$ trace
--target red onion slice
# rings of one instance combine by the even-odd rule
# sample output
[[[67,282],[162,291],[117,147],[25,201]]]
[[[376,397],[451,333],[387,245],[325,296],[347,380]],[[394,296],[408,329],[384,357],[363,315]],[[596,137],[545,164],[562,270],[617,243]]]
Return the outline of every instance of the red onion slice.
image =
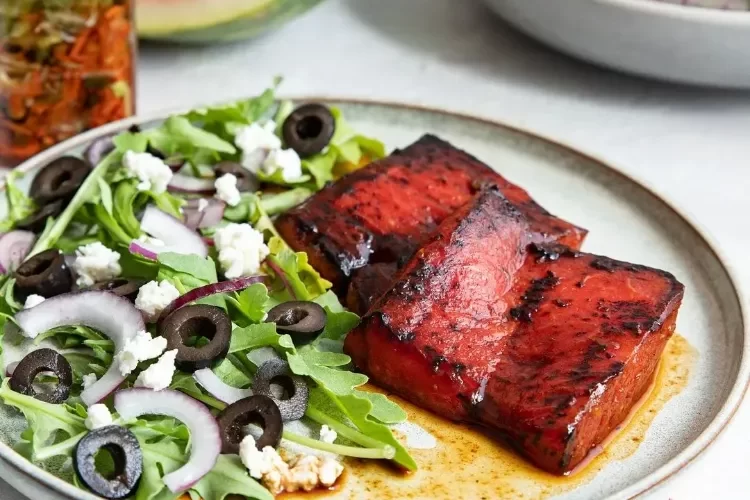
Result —
[[[206,391],[214,397],[227,404],[231,404],[239,400],[250,396],[253,394],[251,389],[242,389],[231,386],[222,381],[209,367],[195,371],[193,377],[199,385],[203,387]]]
[[[171,192],[190,193],[211,194],[215,192],[214,179],[206,179],[175,173],[172,177],[168,185],[168,190]]]
[[[22,263],[32,247],[36,237],[33,232],[21,230],[15,230],[0,236],[0,273],[12,272]]]
[[[196,288],[177,298],[164,309],[161,314],[159,320],[160,321],[176,310],[195,301],[214,294],[239,291],[243,290],[256,283],[267,283],[267,277],[263,276],[251,276],[249,277],[242,277],[227,281],[213,283]]]
[[[216,226],[222,221],[226,205],[223,201],[217,200],[213,198],[202,198],[189,201],[183,209],[185,220],[185,224],[189,227],[194,229],[199,228],[206,228]],[[201,200],[205,205],[201,207]]]
[[[138,255],[146,259],[156,261],[157,259],[157,253],[147,247],[145,242],[137,241],[133,240],[129,246],[130,253]]]
[[[71,293],[49,298],[35,307],[18,312],[15,316],[15,321],[28,337],[33,338],[40,334],[57,327],[75,325],[87,326],[101,332],[114,342],[115,356],[122,350],[127,340],[135,336],[138,332],[146,329],[140,312],[128,300],[105,291],[86,291]],[[88,406],[100,401],[112,392],[124,381],[125,377],[120,372],[117,362],[113,362],[104,375],[81,393],[81,399]]]
[[[172,252],[184,254],[195,254],[205,258],[208,254],[208,248],[199,234],[175,218],[153,206],[147,206],[141,221],[141,229],[153,237],[157,238],[164,242],[164,246],[149,245],[143,242],[135,241],[139,246],[157,254],[163,252]]]
[[[221,441],[219,427],[215,419],[206,406],[194,399],[178,391],[167,389],[155,393],[153,390],[142,388],[120,390],[115,394],[114,405],[121,418],[129,420],[148,414],[168,416],[180,420],[190,430],[190,457],[185,465],[163,477],[164,484],[174,493],[182,492],[190,488],[214,467],[221,450]]]

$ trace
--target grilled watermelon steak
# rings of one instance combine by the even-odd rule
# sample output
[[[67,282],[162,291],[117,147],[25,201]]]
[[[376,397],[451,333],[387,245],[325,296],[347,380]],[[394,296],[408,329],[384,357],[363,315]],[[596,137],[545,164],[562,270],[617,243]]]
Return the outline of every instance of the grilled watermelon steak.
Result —
[[[230,41],[254,37],[277,26],[305,12],[323,0],[137,0],[136,5],[137,28],[140,37],[145,39],[166,40],[188,43],[201,43]]]

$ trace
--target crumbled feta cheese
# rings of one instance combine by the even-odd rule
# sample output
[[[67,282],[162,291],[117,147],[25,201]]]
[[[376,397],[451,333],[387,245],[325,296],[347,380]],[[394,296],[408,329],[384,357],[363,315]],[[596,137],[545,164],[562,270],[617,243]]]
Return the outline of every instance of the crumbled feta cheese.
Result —
[[[274,496],[285,491],[294,492],[299,490],[310,491],[321,485],[328,487],[334,484],[343,471],[343,465],[333,458],[321,457],[315,455],[283,456],[270,446],[265,447],[262,451],[257,450],[254,437],[248,435],[241,441],[239,453],[242,462],[248,470],[250,475],[261,482]]]
[[[135,301],[135,305],[144,315],[147,322],[155,322],[163,310],[174,300],[180,296],[180,292],[167,280],[162,280],[161,282],[151,281],[142,286],[139,291]]]
[[[86,389],[92,385],[97,381],[97,376],[95,373],[91,373],[82,376],[82,385],[84,389]]]
[[[158,238],[153,237],[144,234],[139,237],[138,240],[149,245],[156,247],[163,247],[166,245],[165,242]]]
[[[92,430],[110,425],[113,423],[112,416],[107,406],[103,404],[95,404],[87,408],[88,415],[84,422],[86,427],[90,430]]]
[[[141,191],[150,191],[157,194],[165,192],[170,181],[173,175],[172,171],[164,161],[149,153],[136,153],[132,151],[127,151],[123,158],[123,163],[125,167],[133,177],[137,177],[140,181],[136,188]]]
[[[138,362],[156,358],[162,354],[166,348],[167,344],[167,340],[163,337],[152,338],[151,334],[146,331],[140,331],[132,339],[127,339],[123,348],[116,356],[120,372],[124,376],[130,374],[137,366]]]
[[[256,122],[239,130],[235,137],[235,143],[243,152],[241,163],[244,167],[253,173],[257,173],[261,166],[269,151],[281,148],[281,140],[275,135],[276,123],[270,120],[261,125]]]
[[[337,432],[334,430],[329,428],[327,425],[323,425],[320,430],[320,440],[326,443],[332,444],[336,440],[337,436]]]
[[[214,184],[216,189],[216,198],[217,198],[227,203],[228,205],[233,207],[239,204],[241,197],[240,193],[237,187],[237,178],[234,174],[227,173],[216,179]]]
[[[219,253],[218,258],[226,277],[230,279],[256,274],[259,270],[261,263],[270,253],[268,246],[264,243],[263,234],[246,223],[241,224],[231,223],[216,230],[214,237],[215,246]]]
[[[208,201],[204,198],[200,198],[198,201],[198,205],[197,208],[199,212],[201,212],[205,210],[208,206],[209,205]]]
[[[277,149],[271,151],[263,162],[263,172],[270,176],[274,174],[277,170],[281,171],[283,180],[287,182],[292,182],[299,179],[302,175],[301,160],[297,152],[292,149]]]
[[[333,486],[343,472],[344,466],[338,461],[329,457],[320,458],[318,469],[319,483],[327,487]]]
[[[28,309],[40,304],[45,300],[45,297],[36,294],[32,294],[27,297],[23,306],[24,309]]]
[[[171,383],[175,370],[175,361],[178,350],[174,349],[169,351],[164,352],[157,362],[148,367],[139,374],[134,385],[137,387],[144,387],[159,391],[167,388]]]
[[[87,287],[92,285],[97,282],[113,279],[121,274],[122,270],[119,264],[120,254],[108,248],[98,241],[79,247],[76,251],[76,258],[74,262],[73,267],[78,276],[76,283],[81,287]]]

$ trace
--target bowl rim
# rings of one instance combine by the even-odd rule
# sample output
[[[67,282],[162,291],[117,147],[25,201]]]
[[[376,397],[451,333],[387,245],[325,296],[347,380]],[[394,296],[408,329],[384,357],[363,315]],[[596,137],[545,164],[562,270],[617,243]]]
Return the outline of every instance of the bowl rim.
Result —
[[[299,95],[295,96],[277,96],[278,101],[287,99],[299,102],[316,101],[354,105],[382,106],[449,116],[515,132],[564,150],[569,154],[585,159],[619,176],[643,190],[669,210],[701,239],[724,273],[737,304],[743,347],[741,359],[730,391],[714,417],[697,437],[675,456],[640,480],[607,497],[609,500],[632,499],[652,490],[666,481],[673,478],[686,467],[701,456],[732,423],[733,419],[743,402],[750,386],[750,294],[744,287],[738,271],[705,226],[695,220],[668,197],[658,192],[652,184],[630,174],[615,162],[605,160],[581,147],[573,145],[500,119],[433,106],[408,103],[395,100],[382,100],[341,96]],[[42,152],[20,164],[17,169],[24,173],[69,152],[72,148],[80,147],[97,138],[125,130],[135,124],[144,124],[161,120],[175,113],[183,113],[200,105],[187,107],[183,106],[140,114],[93,129],[73,137]],[[77,487],[34,464],[0,440],[0,459],[30,479],[47,487],[62,495],[74,500],[98,500],[99,497]],[[602,3],[630,4],[639,3],[659,3],[652,0],[593,0]],[[0,179],[0,192],[5,188],[5,181]]]
[[[595,3],[613,6],[628,11],[673,18],[685,21],[700,22],[719,25],[746,26],[750,27],[750,9],[746,11],[730,10],[697,6],[692,6],[662,2],[654,0],[594,0]]]

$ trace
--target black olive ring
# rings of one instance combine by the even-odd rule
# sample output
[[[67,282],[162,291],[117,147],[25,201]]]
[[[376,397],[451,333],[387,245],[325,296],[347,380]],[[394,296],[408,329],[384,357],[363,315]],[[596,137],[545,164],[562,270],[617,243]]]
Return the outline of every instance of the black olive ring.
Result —
[[[276,306],[269,311],[265,322],[272,322],[276,324],[277,331],[284,334],[289,334],[297,345],[308,343],[316,338],[325,328],[327,321],[326,313],[322,306],[314,302],[306,301],[289,301]]]
[[[43,348],[31,352],[22,359],[14,370],[9,383],[11,390],[51,404],[60,404],[65,402],[68,398],[73,381],[72,369],[68,361],[60,353],[48,348]],[[57,377],[58,381],[55,387],[51,392],[39,393],[34,389],[34,379],[41,372],[51,372]]]
[[[62,199],[67,201],[76,193],[90,171],[88,163],[80,158],[69,156],[64,156],[52,161],[38,172],[31,184],[29,191],[30,195],[35,201],[42,203]]]
[[[109,499],[118,499],[130,496],[137,488],[143,469],[143,460],[142,453],[138,440],[132,432],[122,426],[112,425],[92,430],[78,442],[74,451],[74,458],[73,463],[76,474],[85,485],[96,494]],[[105,477],[96,469],[95,458],[97,453],[103,449],[110,453],[114,463],[114,473],[111,479]]]
[[[23,300],[29,295],[36,294],[47,298],[69,292],[73,286],[73,277],[62,253],[56,249],[50,249],[33,256],[21,264],[14,273],[15,281],[15,290],[19,298]]]
[[[271,359],[260,366],[253,381],[252,390],[254,394],[264,395],[272,398],[278,407],[283,421],[289,421],[301,419],[307,408],[309,397],[309,389],[304,378],[293,374],[287,362],[280,359]],[[279,398],[274,395],[271,389],[272,384],[277,384],[282,387],[287,397]]]
[[[282,127],[282,134],[285,144],[297,152],[299,156],[305,158],[323,151],[330,142],[335,132],[335,119],[329,108],[321,104],[312,103],[303,105],[295,109],[285,120]]]
[[[218,307],[200,304],[183,307],[170,314],[161,324],[159,330],[161,335],[167,339],[167,350],[177,349],[176,366],[183,371],[192,372],[201,369],[210,367],[215,361],[222,359],[227,355],[231,338],[231,321],[225,311]],[[189,338],[196,336],[210,338],[208,344],[200,347],[192,347],[185,344]]]
[[[267,446],[277,447],[281,439],[283,428],[281,413],[274,400],[266,396],[258,394],[242,399],[228,406],[218,414],[217,418],[222,442],[222,454],[237,454],[239,450],[239,445],[245,434],[244,427],[252,423],[259,425],[263,430],[263,434],[255,442],[257,450],[261,450]]]

